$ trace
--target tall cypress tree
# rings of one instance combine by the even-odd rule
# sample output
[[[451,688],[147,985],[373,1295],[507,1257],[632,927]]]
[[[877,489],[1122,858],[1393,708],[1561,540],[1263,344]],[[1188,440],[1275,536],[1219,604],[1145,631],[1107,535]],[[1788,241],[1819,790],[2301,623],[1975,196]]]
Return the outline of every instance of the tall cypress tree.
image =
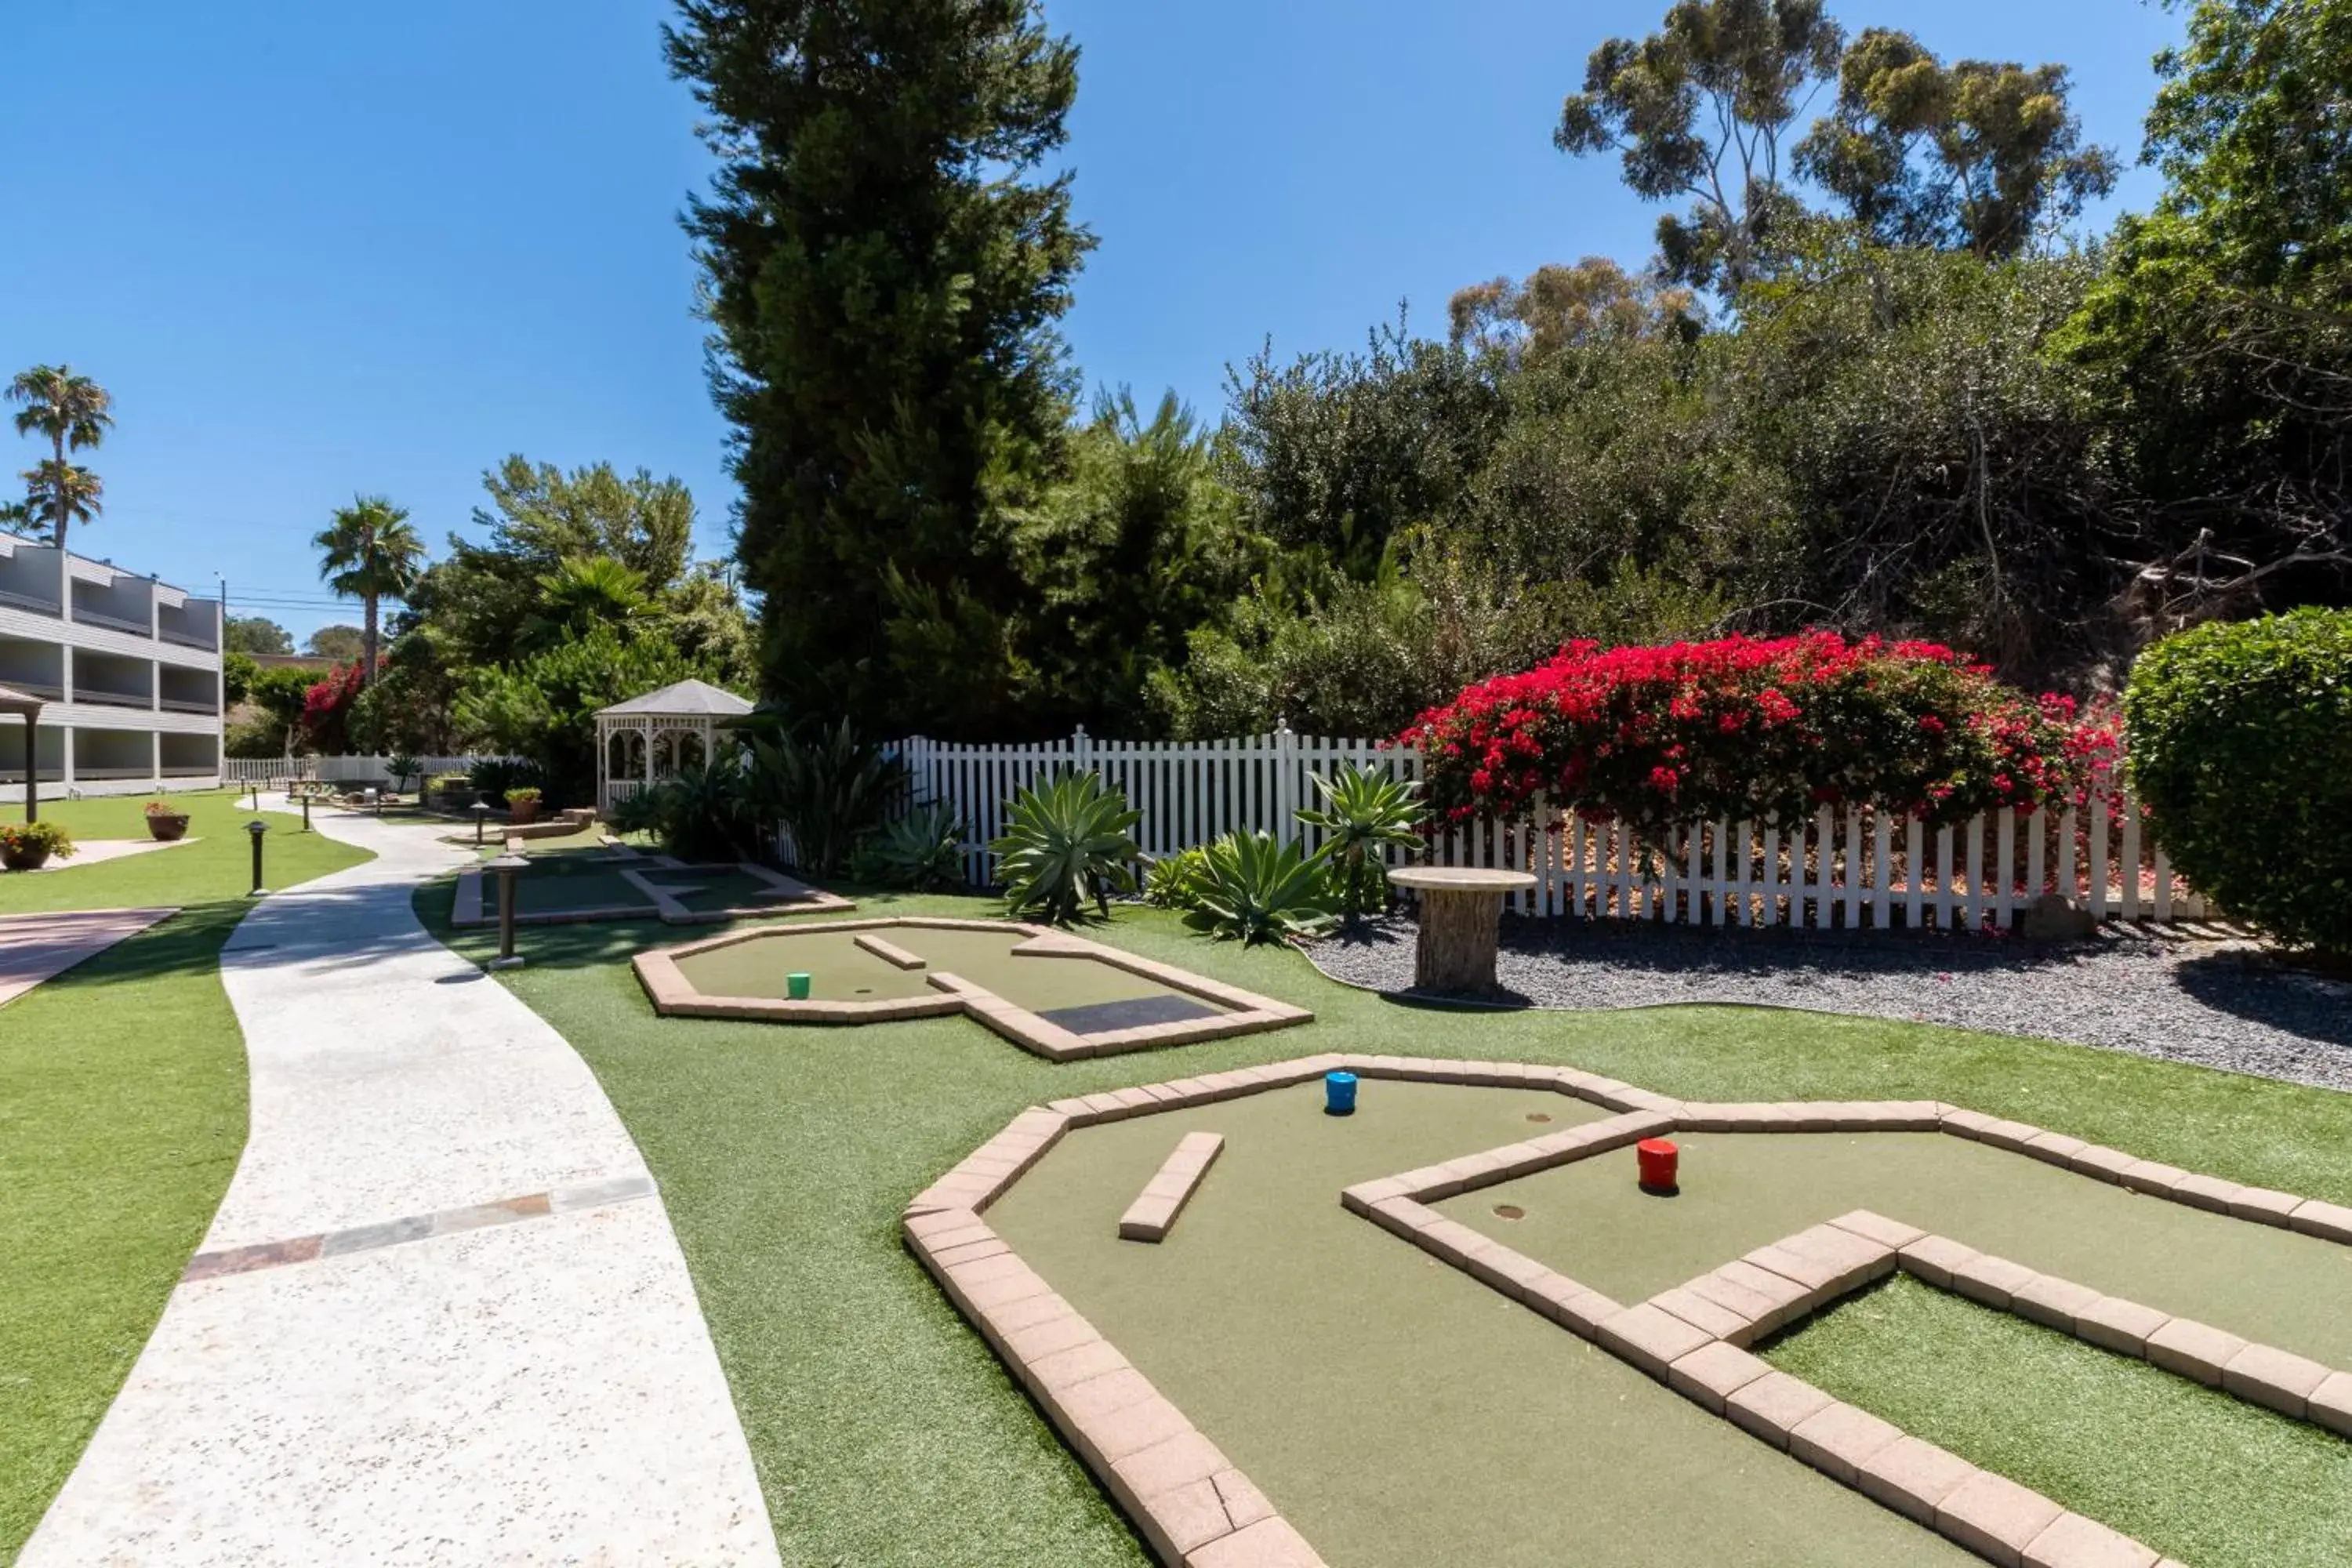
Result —
[[[668,62],[709,111],[701,134],[721,162],[708,196],[692,201],[686,221],[709,277],[719,404],[737,429],[733,467],[744,490],[738,550],[750,585],[765,595],[763,666],[771,693],[794,712],[850,712],[866,728],[972,732],[1006,726],[1020,673],[1013,648],[1024,592],[1009,550],[1013,520],[1034,500],[1066,431],[1073,387],[1056,327],[1091,237],[1070,218],[1069,174],[1042,175],[1040,165],[1062,145],[1076,85],[1076,46],[1047,33],[1035,0],[679,0],[680,22],[664,32]]]

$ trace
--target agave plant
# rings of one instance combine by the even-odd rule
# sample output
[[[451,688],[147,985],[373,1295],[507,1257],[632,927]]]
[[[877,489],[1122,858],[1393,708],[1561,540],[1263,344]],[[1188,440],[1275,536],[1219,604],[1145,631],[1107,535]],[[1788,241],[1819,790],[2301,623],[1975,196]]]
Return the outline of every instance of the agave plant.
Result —
[[[963,823],[950,803],[935,802],[915,808],[862,843],[852,861],[856,879],[880,886],[920,891],[962,886]]]
[[[1324,867],[1295,844],[1280,844],[1263,831],[1232,834],[1206,847],[1193,910],[1186,918],[1188,925],[1223,940],[1238,940],[1249,944],[1320,934],[1335,921]]]
[[[1417,783],[1395,779],[1381,772],[1350,764],[1334,778],[1312,775],[1324,804],[1320,807],[1301,809],[1296,814],[1300,822],[1322,829],[1326,837],[1318,854],[1334,859],[1344,875],[1343,910],[1351,928],[1366,907],[1366,872],[1370,870],[1372,888],[1380,887],[1382,874],[1374,855],[1382,847],[1416,847],[1423,815]]]
[[[1123,793],[1106,786],[1098,773],[1091,772],[1056,776],[1042,786],[1023,790],[1015,798],[1006,833],[989,847],[997,858],[1009,907],[1014,914],[1064,925],[1075,921],[1090,899],[1107,918],[1109,892],[1133,887],[1132,864],[1141,853],[1130,836],[1142,813],[1129,809]]]
[[[1153,859],[1145,877],[1144,896],[1146,902],[1160,908],[1187,912],[1195,907],[1204,862],[1204,851],[1196,846]]]

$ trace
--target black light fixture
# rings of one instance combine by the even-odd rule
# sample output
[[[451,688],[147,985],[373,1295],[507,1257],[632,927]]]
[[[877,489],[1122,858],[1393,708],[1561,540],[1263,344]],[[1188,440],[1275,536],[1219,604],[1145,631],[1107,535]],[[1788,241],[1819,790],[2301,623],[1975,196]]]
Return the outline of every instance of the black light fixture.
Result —
[[[475,816],[477,831],[476,845],[479,847],[485,846],[485,824],[491,808],[486,801],[477,798],[471,808]]]
[[[488,967],[494,970],[520,967],[524,961],[515,953],[516,886],[517,873],[527,866],[528,861],[521,854],[508,853],[488,862],[486,868],[498,874],[499,900],[499,954]]]
[[[246,826],[251,839],[251,856],[252,883],[248,897],[259,897],[265,894],[263,862],[263,837],[268,830],[268,825],[257,818]]]

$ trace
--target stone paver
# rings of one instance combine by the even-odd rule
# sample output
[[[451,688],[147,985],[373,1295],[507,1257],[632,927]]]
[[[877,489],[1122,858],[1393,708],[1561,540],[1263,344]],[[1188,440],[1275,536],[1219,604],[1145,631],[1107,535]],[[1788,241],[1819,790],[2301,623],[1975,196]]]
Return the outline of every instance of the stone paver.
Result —
[[[1223,1136],[1213,1132],[1186,1133],[1118,1223],[1118,1235],[1124,1239],[1155,1243],[1161,1242],[1223,1148]]]
[[[320,1563],[777,1563],[777,1549],[744,1438],[664,1206],[647,1194],[645,1164],[592,1074],[565,1041],[512,994],[429,938],[410,910],[415,884],[470,858],[425,828],[314,815],[319,829],[378,851],[377,860],[260,901],[223,951],[223,983],[244,1026],[252,1077],[249,1142],[202,1251],[312,1250],[183,1282],[81,1460],[18,1560],[23,1568],[306,1568]],[[356,1231],[371,1244],[326,1256],[323,1237]]]
[[[0,917],[0,1006],[58,973],[94,956],[178,911],[173,908],[64,911]]]

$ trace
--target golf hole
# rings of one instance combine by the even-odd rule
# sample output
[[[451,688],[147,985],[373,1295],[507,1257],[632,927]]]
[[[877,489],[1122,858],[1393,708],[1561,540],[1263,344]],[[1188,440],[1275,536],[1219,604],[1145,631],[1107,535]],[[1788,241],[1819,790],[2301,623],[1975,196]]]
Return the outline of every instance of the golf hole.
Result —
[[[1492,1212],[1498,1217],[1509,1221],[1516,1221],[1525,1217],[1525,1210],[1518,1205],[1504,1204],[1495,1205]]]
[[[1540,1111],[1529,1112],[1526,1118],[1529,1122],[1538,1123],[1547,1123],[1552,1121],[1552,1116],[1548,1112]]]

